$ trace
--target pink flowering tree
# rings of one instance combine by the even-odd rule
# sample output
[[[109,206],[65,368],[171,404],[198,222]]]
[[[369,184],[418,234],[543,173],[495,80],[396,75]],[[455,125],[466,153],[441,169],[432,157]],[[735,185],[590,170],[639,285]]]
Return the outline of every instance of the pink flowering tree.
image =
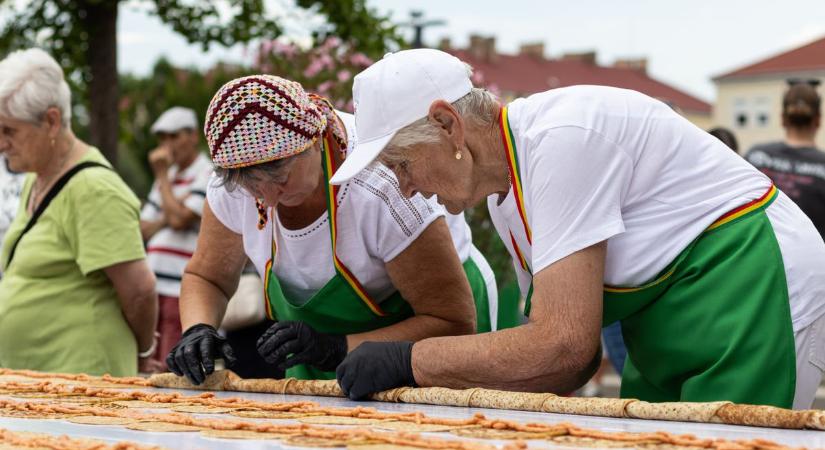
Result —
[[[348,112],[353,112],[352,95],[352,80],[355,75],[373,63],[372,59],[365,54],[356,50],[352,45],[332,35],[318,45],[308,49],[302,48],[294,43],[277,40],[263,41],[253,54],[252,68],[260,72],[275,75],[301,83],[305,89],[327,98],[337,109]]]

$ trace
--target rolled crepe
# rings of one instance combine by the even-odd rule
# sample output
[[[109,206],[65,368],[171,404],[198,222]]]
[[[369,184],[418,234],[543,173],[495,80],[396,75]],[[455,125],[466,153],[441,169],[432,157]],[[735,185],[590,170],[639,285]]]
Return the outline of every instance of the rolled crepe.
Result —
[[[811,417],[815,411],[798,411],[762,405],[750,405],[728,404],[722,406],[716,413],[713,421],[727,424],[794,429],[802,429],[807,425],[811,424]]]
[[[628,404],[626,408],[627,417],[643,419],[695,422],[709,423],[721,407],[731,402],[710,402],[706,403],[696,402],[673,402],[651,403],[643,401],[636,401]]]
[[[484,389],[478,389],[470,398],[470,406],[483,408],[502,409],[530,411],[542,411],[542,405],[549,399],[557,397],[555,394],[548,394],[516,392],[512,392]]]
[[[556,413],[622,418],[620,417],[626,417],[625,409],[628,404],[637,401],[633,399],[601,398],[594,397],[590,398],[564,397],[554,396],[546,399],[542,406],[542,411]]]
[[[168,388],[215,391],[228,391],[235,390],[233,385],[240,379],[234,372],[227,370],[218,370],[207,376],[201,385],[196,385],[190,382],[186,377],[178,376],[171,372],[152,375],[149,379],[150,385],[161,388]]]

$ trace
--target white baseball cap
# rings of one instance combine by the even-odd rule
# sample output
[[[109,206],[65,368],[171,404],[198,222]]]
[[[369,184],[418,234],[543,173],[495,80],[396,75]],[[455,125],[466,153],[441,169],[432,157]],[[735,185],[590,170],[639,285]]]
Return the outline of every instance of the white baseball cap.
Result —
[[[412,49],[388,54],[354,78],[353,95],[355,110],[356,133],[358,137],[356,145],[330,180],[332,184],[342,184],[368,166],[400,129],[428,115],[431,104],[440,99],[452,103],[471,92],[472,86],[466,65],[459,59],[445,52],[433,49]]]
[[[198,127],[196,114],[192,109],[181,107],[172,107],[160,115],[160,117],[155,121],[150,130],[153,134],[162,133],[175,133],[180,130],[185,129],[189,129],[196,130]]]

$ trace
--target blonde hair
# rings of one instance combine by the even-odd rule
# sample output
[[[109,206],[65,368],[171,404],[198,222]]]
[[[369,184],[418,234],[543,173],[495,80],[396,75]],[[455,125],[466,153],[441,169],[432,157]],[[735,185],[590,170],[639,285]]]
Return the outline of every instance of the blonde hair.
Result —
[[[38,48],[33,48],[13,52],[0,62],[0,114],[20,120],[35,123],[40,121],[47,110],[52,107],[56,107],[61,112],[62,126],[69,127],[71,118],[71,93],[62,69],[56,61],[46,52]]]

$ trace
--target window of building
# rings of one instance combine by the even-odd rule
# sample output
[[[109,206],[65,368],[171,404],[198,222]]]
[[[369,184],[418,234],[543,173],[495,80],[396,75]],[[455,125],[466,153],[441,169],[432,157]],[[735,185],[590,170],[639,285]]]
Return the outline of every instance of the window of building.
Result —
[[[745,128],[748,126],[749,118],[749,114],[747,109],[748,103],[746,99],[742,98],[736,98],[733,102],[733,123],[736,128]]]
[[[756,117],[755,121],[757,126],[763,128],[768,126],[770,121],[770,116],[769,112],[771,103],[769,97],[759,97],[755,99],[755,105]]]
[[[735,119],[736,126],[739,128],[745,128],[747,125],[747,121],[748,117],[746,112],[741,112],[736,114]]]

